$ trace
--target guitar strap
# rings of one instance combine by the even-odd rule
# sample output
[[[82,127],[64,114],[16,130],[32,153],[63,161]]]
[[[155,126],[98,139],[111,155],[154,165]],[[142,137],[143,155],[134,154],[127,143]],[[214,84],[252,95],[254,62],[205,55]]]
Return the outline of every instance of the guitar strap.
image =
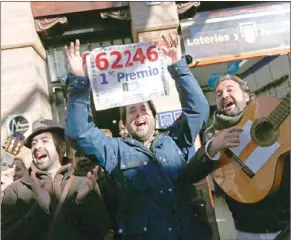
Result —
[[[57,218],[61,210],[63,204],[66,199],[68,192],[72,185],[74,179],[74,175],[70,175],[70,177],[66,184],[64,189],[61,195],[60,201],[59,202],[55,213],[53,219],[51,226],[48,232],[47,239],[47,240],[51,240],[51,235],[54,229]]]

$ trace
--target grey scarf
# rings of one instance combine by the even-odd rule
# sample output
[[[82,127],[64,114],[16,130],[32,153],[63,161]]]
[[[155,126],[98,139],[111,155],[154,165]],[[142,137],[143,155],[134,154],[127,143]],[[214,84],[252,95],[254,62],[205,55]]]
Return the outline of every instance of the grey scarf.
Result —
[[[229,128],[237,124],[241,119],[244,113],[244,110],[237,115],[235,116],[227,116],[222,113],[215,112],[213,118],[213,122],[211,126],[205,130],[204,135],[205,142],[211,139],[214,135],[216,130],[221,130]]]
[[[244,111],[243,111],[238,114],[239,115],[233,116],[227,116],[222,113],[220,114],[217,112],[216,111],[214,115],[213,126],[215,130],[220,130],[224,129],[229,128],[237,124],[241,119],[243,115]]]

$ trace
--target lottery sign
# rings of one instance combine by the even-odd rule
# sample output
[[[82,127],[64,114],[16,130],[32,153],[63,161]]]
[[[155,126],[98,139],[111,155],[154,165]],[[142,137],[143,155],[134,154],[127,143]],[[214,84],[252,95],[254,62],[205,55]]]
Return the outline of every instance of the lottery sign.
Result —
[[[166,58],[163,53],[158,51],[156,43],[150,42],[142,42],[144,43],[139,43],[124,45],[118,45],[94,49],[87,57],[87,67],[96,110],[102,110],[132,104],[149,100],[154,96],[164,96],[165,94],[166,82],[165,71],[167,71]]]

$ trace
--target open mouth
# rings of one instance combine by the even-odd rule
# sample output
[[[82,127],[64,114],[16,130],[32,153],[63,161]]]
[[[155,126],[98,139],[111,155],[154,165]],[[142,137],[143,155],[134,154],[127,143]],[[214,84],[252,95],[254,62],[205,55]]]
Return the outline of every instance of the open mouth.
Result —
[[[43,153],[37,153],[35,154],[35,158],[37,162],[38,163],[43,163],[47,158],[47,154]]]
[[[231,109],[234,104],[234,102],[229,102],[231,101],[224,103],[223,108],[226,112],[227,111]]]
[[[136,120],[138,121],[134,121],[136,122],[134,123],[137,129],[137,130],[141,130],[144,129],[145,125],[146,127],[146,121],[144,120]]]

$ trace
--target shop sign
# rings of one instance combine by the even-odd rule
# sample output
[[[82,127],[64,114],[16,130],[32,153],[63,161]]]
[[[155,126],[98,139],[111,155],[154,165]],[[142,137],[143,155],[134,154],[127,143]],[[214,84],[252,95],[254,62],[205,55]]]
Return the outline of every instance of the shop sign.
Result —
[[[194,60],[199,60],[229,56],[238,56],[250,53],[258,53],[263,51],[272,55],[272,52],[277,52],[281,49],[286,49],[290,51],[290,3],[266,3],[258,4],[245,7],[231,8],[217,11],[197,13],[194,18],[185,20],[181,22],[182,35],[186,54],[191,55]]]
[[[31,129],[31,123],[29,113],[21,113],[19,114],[9,115],[6,120],[7,132],[7,136],[11,135],[15,132],[22,132],[26,138],[30,133]]]

